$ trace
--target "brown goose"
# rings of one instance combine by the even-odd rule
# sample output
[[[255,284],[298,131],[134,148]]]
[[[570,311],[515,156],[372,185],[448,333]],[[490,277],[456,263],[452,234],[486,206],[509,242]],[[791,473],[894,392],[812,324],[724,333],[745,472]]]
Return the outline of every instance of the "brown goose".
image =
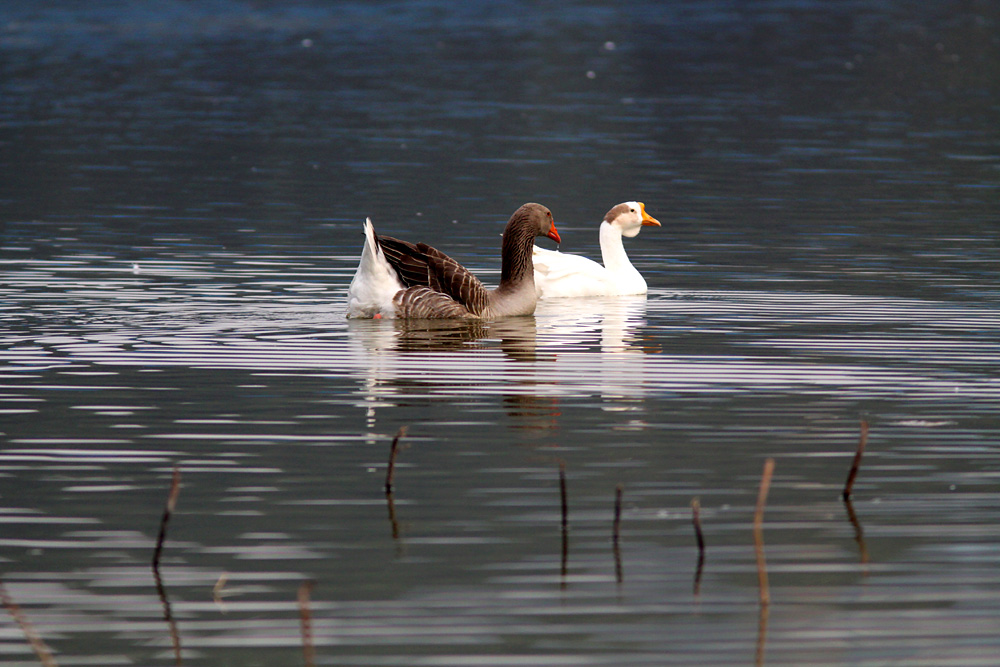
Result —
[[[473,274],[447,255],[423,243],[415,244],[376,234],[369,218],[364,225],[366,239],[359,266],[348,291],[348,317],[447,318],[491,318],[533,314],[536,303],[532,249],[535,236],[545,236],[560,241],[551,212],[541,204],[529,203],[522,206],[512,215],[503,232],[501,259],[501,279],[497,289],[487,290]]]

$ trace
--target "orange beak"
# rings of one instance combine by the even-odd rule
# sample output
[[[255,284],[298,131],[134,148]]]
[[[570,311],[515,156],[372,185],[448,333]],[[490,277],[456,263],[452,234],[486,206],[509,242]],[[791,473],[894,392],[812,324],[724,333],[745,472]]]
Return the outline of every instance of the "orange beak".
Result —
[[[642,213],[642,226],[661,226],[660,222],[648,214],[645,209],[645,205],[641,202],[638,202]]]
[[[550,229],[546,236],[552,239],[558,243],[561,243],[561,239],[559,234],[556,228],[554,220],[551,225]]]

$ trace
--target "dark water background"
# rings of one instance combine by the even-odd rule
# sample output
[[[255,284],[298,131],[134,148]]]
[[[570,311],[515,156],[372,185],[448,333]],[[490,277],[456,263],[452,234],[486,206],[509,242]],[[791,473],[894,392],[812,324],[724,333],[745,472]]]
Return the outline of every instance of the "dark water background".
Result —
[[[996,664],[1000,638],[1000,12],[992,2],[313,2],[63,2],[0,4],[0,578],[6,597],[0,619],[0,662],[39,665],[11,604],[65,665],[297,665],[306,663],[296,593],[310,579],[314,664],[389,665]],[[434,244],[494,281],[501,224],[525,200],[552,208],[567,251],[598,256],[596,224],[611,205],[637,199],[665,224],[627,243],[650,288],[649,297],[543,302],[534,317],[474,326],[347,322],[342,313],[367,214],[386,233]],[[777,459],[764,527],[772,604],[761,613],[751,523],[763,461]],[[174,465],[183,479],[156,586],[150,562]],[[838,498],[864,419],[870,424],[868,448],[851,507]],[[408,426],[391,500],[382,491],[390,443],[400,426]],[[708,553],[700,581],[689,503],[700,498]],[[622,535],[617,552],[610,537],[616,485],[624,485]],[[560,531],[559,464],[566,469],[570,529]]]

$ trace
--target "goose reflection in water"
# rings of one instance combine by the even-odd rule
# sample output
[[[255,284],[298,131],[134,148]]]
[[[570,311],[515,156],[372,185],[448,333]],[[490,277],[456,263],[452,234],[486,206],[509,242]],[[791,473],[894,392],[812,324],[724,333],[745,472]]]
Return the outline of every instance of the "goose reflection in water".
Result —
[[[493,348],[497,345],[503,354],[514,361],[535,361],[537,348],[536,341],[537,329],[534,316],[501,319],[493,322],[473,321],[417,320],[405,320],[397,322],[396,329],[399,334],[396,348],[402,352],[425,351],[446,351]]]
[[[557,354],[553,376],[555,381],[572,388],[575,393],[588,391],[602,398],[601,409],[611,411],[634,410],[640,407],[647,390],[646,375],[653,372],[647,354],[660,350],[646,342],[642,334],[646,323],[647,296],[643,295],[629,296],[549,300],[541,302],[535,316],[547,324],[540,336],[569,350]]]
[[[599,342],[601,352],[610,353],[631,351],[636,352],[646,351],[642,345],[641,328],[646,322],[647,295],[620,296],[549,300],[541,301],[536,309],[536,317],[542,322],[543,336],[551,336],[553,343],[563,345],[592,345]]]
[[[411,365],[407,357],[394,358],[399,353],[410,354],[409,359],[417,358],[411,353],[434,352],[478,352],[498,349],[513,361],[535,361],[537,357],[537,329],[535,317],[525,316],[492,321],[435,319],[413,320],[349,320],[348,329],[353,349],[373,360],[374,355],[382,357],[382,361],[396,361],[396,368]],[[425,370],[432,375],[437,371],[447,371],[445,361],[429,364]]]
[[[361,362],[361,406],[366,409],[370,428],[375,429],[377,408],[395,406],[405,397],[501,396],[514,428],[538,431],[558,429],[560,397],[599,395],[603,410],[638,410],[646,390],[644,381],[647,352],[639,333],[645,321],[646,300],[643,296],[561,300],[540,305],[535,316],[503,319],[491,322],[358,320],[349,322],[350,343]]]

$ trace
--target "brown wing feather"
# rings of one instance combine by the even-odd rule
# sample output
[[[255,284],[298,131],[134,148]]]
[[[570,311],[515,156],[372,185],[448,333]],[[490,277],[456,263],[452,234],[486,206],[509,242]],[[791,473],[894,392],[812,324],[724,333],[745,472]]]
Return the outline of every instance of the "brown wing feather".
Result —
[[[376,235],[376,240],[388,262],[396,271],[405,287],[429,286],[429,272],[425,254],[414,244],[391,237]]]
[[[473,315],[482,315],[488,303],[488,291],[478,279],[462,265],[447,255],[426,244],[421,243],[416,246],[425,255],[429,272],[429,279],[428,286],[432,289],[448,295],[460,304]]]
[[[400,291],[392,298],[398,316],[403,318],[418,319],[447,318],[464,318],[473,316],[468,310],[448,295],[425,286],[415,286]]]
[[[424,243],[415,244],[385,236],[376,236],[376,240],[388,262],[396,271],[405,287],[426,287],[456,302],[463,313],[477,316],[483,313],[488,303],[488,291],[477,278],[458,262],[442,252]],[[430,296],[422,295],[420,299],[429,303]]]

